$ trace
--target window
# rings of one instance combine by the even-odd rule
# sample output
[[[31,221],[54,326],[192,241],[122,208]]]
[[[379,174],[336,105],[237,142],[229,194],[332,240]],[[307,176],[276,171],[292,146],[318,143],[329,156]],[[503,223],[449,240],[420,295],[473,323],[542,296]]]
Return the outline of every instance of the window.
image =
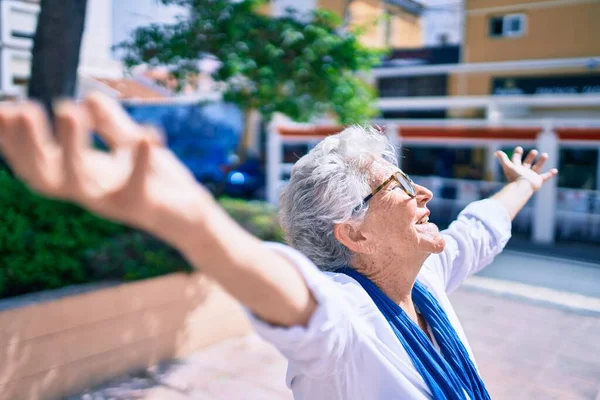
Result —
[[[0,89],[7,95],[21,98],[27,86],[30,77],[31,61],[31,54],[27,51],[14,50],[6,47],[0,49],[0,58],[2,62],[3,71],[0,82]]]
[[[598,171],[599,153],[597,149],[586,149],[564,148],[560,150],[559,165],[558,186],[562,188],[593,190],[597,190],[596,184],[598,179],[597,175]]]
[[[447,75],[425,75],[427,76],[401,77],[380,78],[377,82],[379,97],[403,97],[426,96],[445,96],[447,93]]]
[[[30,34],[36,31],[37,23],[37,12],[25,9],[21,9],[18,4],[16,6],[11,8],[11,12],[9,16],[11,25],[13,32],[16,31],[26,32]]]
[[[306,144],[287,144],[283,146],[283,152],[282,161],[285,163],[293,163],[297,162],[300,158],[309,152],[309,146]]]
[[[31,49],[33,44],[33,40],[37,25],[37,20],[40,8],[39,4],[28,2],[10,0],[0,1],[0,14],[2,17],[0,33],[0,41],[7,46],[22,50]]]
[[[395,110],[391,110],[381,111],[380,116],[384,119],[444,119],[448,117],[446,110],[441,109],[439,110],[415,110],[407,111]]]
[[[12,80],[13,85],[18,86],[25,86],[29,83],[29,79],[25,77],[18,77],[14,76]]]
[[[421,176],[425,177],[432,176],[470,180],[481,180],[485,178],[485,162],[487,151],[485,148],[466,148],[415,146],[406,145],[402,147],[401,155],[401,161],[402,169],[410,175]]]
[[[489,21],[489,33],[490,37],[498,38],[503,37],[518,37],[525,34],[526,24],[526,14],[510,14],[508,15],[491,17]]]
[[[14,77],[26,79],[30,76],[31,66],[31,57],[29,54],[23,55],[24,54],[13,53],[9,60],[8,67],[8,72]]]
[[[11,33],[11,34],[13,38],[22,39],[33,39],[35,34],[32,32],[25,32],[14,30]]]

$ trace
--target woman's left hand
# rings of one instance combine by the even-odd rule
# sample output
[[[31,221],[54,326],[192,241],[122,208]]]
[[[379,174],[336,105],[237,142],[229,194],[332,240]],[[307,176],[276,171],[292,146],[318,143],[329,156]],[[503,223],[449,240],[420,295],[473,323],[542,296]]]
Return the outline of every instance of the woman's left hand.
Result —
[[[542,153],[537,162],[538,150],[531,150],[523,161],[523,148],[519,146],[515,148],[512,156],[512,160],[502,151],[497,151],[495,154],[499,161],[506,177],[509,182],[520,180],[524,180],[529,182],[535,191],[539,190],[543,184],[557,175],[558,171],[555,167],[546,173],[540,173],[543,167],[548,158],[548,153]]]

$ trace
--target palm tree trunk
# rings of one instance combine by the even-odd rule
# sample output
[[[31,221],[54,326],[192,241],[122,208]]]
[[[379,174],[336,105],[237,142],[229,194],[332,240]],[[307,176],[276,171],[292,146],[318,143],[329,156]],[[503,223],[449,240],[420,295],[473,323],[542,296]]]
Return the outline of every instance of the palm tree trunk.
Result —
[[[41,8],[32,53],[32,68],[28,91],[28,96],[41,102],[51,115],[51,104],[54,99],[74,97],[76,88],[80,49],[85,23],[87,0],[41,0]]]
[[[243,132],[238,145],[237,154],[240,163],[242,163],[247,159],[249,149],[254,149],[257,138],[257,123],[256,119],[258,111],[252,108],[244,110],[244,120]]]

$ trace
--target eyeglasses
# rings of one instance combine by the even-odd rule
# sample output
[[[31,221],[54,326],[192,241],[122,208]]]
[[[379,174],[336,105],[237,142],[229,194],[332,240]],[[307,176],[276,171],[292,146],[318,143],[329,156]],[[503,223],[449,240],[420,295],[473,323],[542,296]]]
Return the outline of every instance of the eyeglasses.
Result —
[[[366,203],[387,185],[392,181],[396,181],[400,187],[408,196],[412,198],[416,197],[416,190],[413,182],[408,175],[401,171],[395,172],[387,179],[380,185],[372,191],[372,193],[365,197],[360,205],[355,208],[359,209],[361,205]]]

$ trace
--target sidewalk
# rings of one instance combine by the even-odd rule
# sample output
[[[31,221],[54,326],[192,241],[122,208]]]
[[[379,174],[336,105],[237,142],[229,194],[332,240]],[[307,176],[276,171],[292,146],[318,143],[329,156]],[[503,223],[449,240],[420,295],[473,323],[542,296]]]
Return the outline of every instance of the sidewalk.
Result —
[[[474,352],[483,377],[493,400],[550,400],[554,399],[575,400],[600,400],[600,317],[586,315],[462,288],[451,296]],[[69,398],[75,400],[142,399],[148,400],[211,399],[238,400],[289,400],[293,397],[284,382],[287,363],[272,346],[253,335],[222,343],[197,353],[186,359],[165,363],[144,376],[125,377],[93,392]]]
[[[519,235],[513,235],[506,247],[507,250],[512,250],[552,257],[556,257],[566,259],[596,264],[600,269],[600,244],[597,243],[571,242],[558,241],[550,245],[538,244],[532,242],[530,238]]]

